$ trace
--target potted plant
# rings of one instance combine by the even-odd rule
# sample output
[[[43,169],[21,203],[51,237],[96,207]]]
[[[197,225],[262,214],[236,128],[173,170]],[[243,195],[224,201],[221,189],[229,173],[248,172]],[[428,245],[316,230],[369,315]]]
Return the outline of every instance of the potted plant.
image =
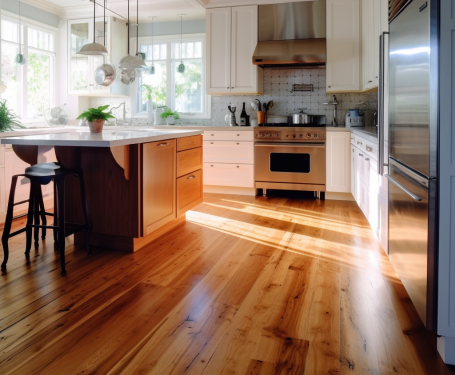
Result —
[[[6,100],[0,100],[0,131],[3,132],[8,131],[12,131],[16,128],[24,128],[20,122],[19,117],[12,112],[7,106],[6,104]]]
[[[153,113],[154,107],[153,109],[152,94],[152,86],[147,84],[143,84],[138,88],[140,89],[144,88],[145,90],[145,97],[147,100],[147,105],[148,121],[151,125],[154,121],[153,120]]]
[[[167,125],[174,125],[176,120],[180,119],[180,117],[177,111],[175,111],[173,112],[170,108],[166,108],[164,112],[160,115],[160,117],[166,120]]]
[[[110,119],[115,118],[110,112],[105,112],[106,109],[109,108],[109,104],[104,106],[101,106],[97,108],[90,108],[84,111],[77,119],[81,119],[85,118],[88,122],[91,133],[102,133],[103,126],[106,120]]]

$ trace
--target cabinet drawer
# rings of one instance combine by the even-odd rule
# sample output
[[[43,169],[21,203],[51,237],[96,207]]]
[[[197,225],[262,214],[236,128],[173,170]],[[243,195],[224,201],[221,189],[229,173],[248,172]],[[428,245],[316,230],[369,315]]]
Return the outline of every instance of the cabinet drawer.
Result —
[[[204,141],[204,153],[203,160],[207,163],[231,163],[254,164],[254,142],[216,141]]]
[[[202,135],[195,135],[197,136],[192,136],[188,137],[180,138],[177,139],[177,152],[200,147],[202,146]]]
[[[229,141],[227,140],[238,141],[254,141],[254,135],[253,130],[249,131],[205,131],[203,137],[204,141],[215,140],[222,140]]]
[[[202,170],[198,170],[194,172],[181,177],[177,179],[177,216],[179,216],[201,203],[202,203],[203,199],[203,175]]]
[[[187,174],[197,170],[202,169],[202,147],[195,148],[177,153],[177,178]]]
[[[209,163],[204,163],[204,185],[228,186],[237,187],[249,187],[254,188],[254,165],[231,164]]]

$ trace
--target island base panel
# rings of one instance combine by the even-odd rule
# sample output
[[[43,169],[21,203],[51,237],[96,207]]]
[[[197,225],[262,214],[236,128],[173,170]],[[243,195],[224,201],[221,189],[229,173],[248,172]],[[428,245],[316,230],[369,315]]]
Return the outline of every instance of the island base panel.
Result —
[[[115,236],[98,233],[92,233],[90,237],[90,246],[93,247],[103,248],[112,250],[116,250],[133,253],[145,247],[152,242],[182,224],[186,222],[186,214],[184,214],[166,224],[144,237],[139,238]],[[74,234],[74,241],[75,245],[85,246],[85,232],[79,232]]]

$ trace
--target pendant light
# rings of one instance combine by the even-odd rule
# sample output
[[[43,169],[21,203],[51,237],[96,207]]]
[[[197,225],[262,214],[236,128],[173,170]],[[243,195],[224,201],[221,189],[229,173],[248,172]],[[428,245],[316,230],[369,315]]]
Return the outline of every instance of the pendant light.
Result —
[[[16,56],[15,59],[16,63],[20,65],[24,65],[25,63],[25,58],[23,54],[21,52],[22,41],[22,37],[21,32],[22,34],[21,19],[21,1],[19,0],[19,52]]]
[[[95,38],[96,24],[95,22],[96,4],[95,0],[93,0],[93,43],[91,43],[85,44],[77,54],[84,55],[100,55],[104,56],[109,54],[105,46],[95,42]]]
[[[150,17],[152,18],[152,65],[150,70],[150,74],[155,74],[156,70],[154,64],[154,19],[158,17],[155,16]]]
[[[182,74],[185,72],[185,66],[183,62],[183,16],[185,16],[185,14],[179,14],[180,15],[177,15],[181,17],[181,37],[180,52],[181,62],[178,67],[177,71]]]
[[[127,42],[128,48],[128,54],[121,59],[118,65],[120,69],[146,69],[148,68],[144,60],[141,58],[137,56],[130,56],[129,52],[130,40],[130,35],[129,31],[130,29],[129,10],[130,6],[129,5],[129,0],[128,1],[128,44]]]

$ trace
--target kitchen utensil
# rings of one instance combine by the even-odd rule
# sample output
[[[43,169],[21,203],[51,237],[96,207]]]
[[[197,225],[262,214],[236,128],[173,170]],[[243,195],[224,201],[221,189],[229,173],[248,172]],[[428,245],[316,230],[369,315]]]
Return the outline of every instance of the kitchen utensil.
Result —
[[[352,127],[363,127],[365,124],[364,118],[365,119],[364,115],[358,112],[353,112],[358,114],[356,116],[352,115],[351,110],[348,110],[350,111],[346,114],[345,125],[345,126],[349,128]]]
[[[128,85],[135,81],[136,76],[135,73],[135,69],[123,69],[120,76],[120,79],[123,84]]]
[[[256,102],[252,102],[251,105],[251,106],[254,110],[256,112],[259,110],[258,105]]]
[[[293,124],[311,124],[313,121],[313,116],[305,113],[303,111],[307,108],[298,108],[298,109],[300,112],[296,114],[293,114],[292,117]]]
[[[231,107],[231,105],[229,105],[228,108],[231,113],[230,124],[228,125],[233,126],[238,126],[238,124],[236,122],[235,111],[236,113],[236,107]]]
[[[271,101],[268,102],[265,107],[265,111],[267,112],[272,108],[273,108],[274,103],[272,99]]]
[[[259,99],[255,99],[255,100],[258,104],[258,111],[262,111],[262,104],[260,100]]]
[[[358,117],[359,115],[359,109],[349,109],[349,113],[351,117]]]
[[[103,64],[96,69],[94,74],[95,80],[96,83],[101,86],[108,87],[112,85],[115,82],[116,78],[116,69],[112,64],[108,63],[109,64]]]
[[[257,114],[257,118],[258,124],[262,124],[266,123],[266,115],[264,111],[258,111]]]

